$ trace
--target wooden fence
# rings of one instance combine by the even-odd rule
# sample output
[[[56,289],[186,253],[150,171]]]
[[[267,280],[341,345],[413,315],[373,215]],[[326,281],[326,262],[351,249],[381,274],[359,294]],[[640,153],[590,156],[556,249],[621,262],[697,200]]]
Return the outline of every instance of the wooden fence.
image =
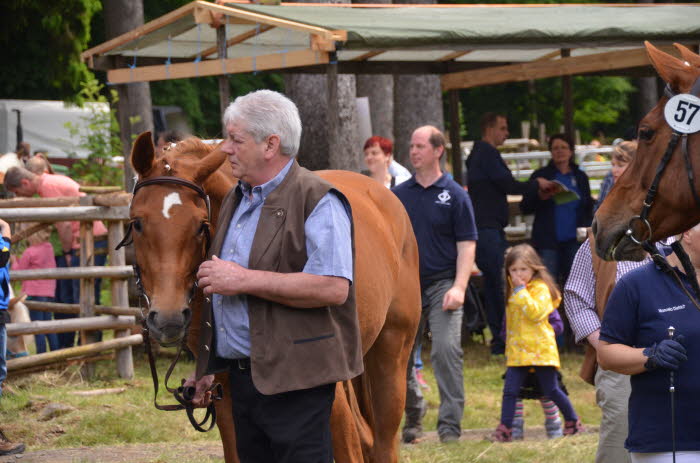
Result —
[[[80,267],[11,271],[11,281],[46,279],[80,279],[80,304],[67,304],[30,301],[26,303],[30,309],[64,313],[78,313],[80,318],[23,323],[12,323],[7,325],[8,335],[41,334],[80,331],[80,346],[13,359],[7,361],[9,373],[34,370],[38,367],[78,358],[87,360],[104,357],[103,352],[115,349],[117,372],[121,378],[133,378],[133,367],[132,346],[143,342],[141,334],[132,335],[131,330],[140,315],[139,309],[128,307],[128,294],[127,279],[134,274],[132,267],[126,265],[124,249],[114,249],[124,236],[124,222],[129,219],[128,205],[131,195],[122,192],[105,195],[63,198],[21,198],[0,200],[0,217],[8,222],[34,222],[51,223],[63,221],[80,221]],[[95,255],[93,225],[94,220],[106,221],[108,230],[108,248],[109,266],[94,266]],[[94,296],[94,278],[111,278],[111,306],[96,306]],[[97,342],[96,330],[115,329],[115,339]],[[89,378],[94,372],[94,365],[89,361],[84,364],[83,371]]]

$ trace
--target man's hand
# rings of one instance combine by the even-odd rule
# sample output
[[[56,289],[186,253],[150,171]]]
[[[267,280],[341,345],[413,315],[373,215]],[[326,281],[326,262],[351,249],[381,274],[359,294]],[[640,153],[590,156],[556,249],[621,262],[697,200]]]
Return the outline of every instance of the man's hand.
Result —
[[[247,283],[251,274],[251,271],[233,262],[222,260],[213,255],[212,260],[206,261],[200,265],[197,275],[199,286],[205,295],[210,295],[214,293],[225,295],[237,295],[246,292]]]
[[[195,408],[206,408],[212,401],[211,399],[212,393],[209,389],[213,383],[214,375],[208,375],[204,376],[198,381],[195,380],[195,373],[193,372],[183,385],[183,387],[195,387],[195,392],[194,397],[191,402]]]
[[[446,292],[443,298],[442,311],[452,311],[457,309],[462,306],[464,302],[465,290],[457,286],[453,286]]]
[[[542,177],[539,177],[535,179],[538,183],[538,195],[540,199],[545,200],[549,199],[561,189],[561,186],[555,182],[546,179]]]

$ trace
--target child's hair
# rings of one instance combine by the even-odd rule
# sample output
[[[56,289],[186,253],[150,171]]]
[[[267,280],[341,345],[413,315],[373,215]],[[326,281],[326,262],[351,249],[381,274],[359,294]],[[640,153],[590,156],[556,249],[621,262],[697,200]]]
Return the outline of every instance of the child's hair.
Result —
[[[30,246],[37,245],[49,241],[51,228],[50,226],[46,226],[46,227],[38,231],[27,237],[27,241]],[[39,224],[35,222],[22,223],[21,230],[28,229]]]
[[[513,290],[511,279],[510,281],[508,270],[517,260],[521,260],[527,266],[533,269],[533,279],[538,278],[545,282],[551,294],[552,300],[557,300],[560,296],[560,292],[552,276],[549,272],[539,256],[533,247],[527,244],[521,244],[511,247],[505,258],[505,270],[507,290],[506,293],[506,299],[508,299]]]
[[[613,151],[612,158],[618,162],[626,164],[632,161],[635,156],[637,149],[637,141],[624,141],[619,143],[613,147]]]

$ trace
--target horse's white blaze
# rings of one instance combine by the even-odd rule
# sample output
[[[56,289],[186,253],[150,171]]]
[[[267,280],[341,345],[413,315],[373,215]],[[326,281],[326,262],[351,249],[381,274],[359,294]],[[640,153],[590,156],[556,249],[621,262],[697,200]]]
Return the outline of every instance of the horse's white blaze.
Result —
[[[172,206],[177,205],[182,205],[182,202],[179,193],[174,192],[165,196],[163,204],[162,214],[166,219],[170,219],[170,210]]]

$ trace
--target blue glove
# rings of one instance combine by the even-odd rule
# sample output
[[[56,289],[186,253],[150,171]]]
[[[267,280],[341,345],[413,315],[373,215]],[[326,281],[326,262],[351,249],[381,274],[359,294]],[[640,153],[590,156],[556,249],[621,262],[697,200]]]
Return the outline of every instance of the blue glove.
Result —
[[[669,339],[665,339],[644,349],[643,353],[648,359],[644,366],[648,370],[652,370],[657,368],[661,368],[673,370],[677,370],[682,362],[687,360],[686,350],[682,343],[684,339],[683,335],[678,335],[675,340]]]

